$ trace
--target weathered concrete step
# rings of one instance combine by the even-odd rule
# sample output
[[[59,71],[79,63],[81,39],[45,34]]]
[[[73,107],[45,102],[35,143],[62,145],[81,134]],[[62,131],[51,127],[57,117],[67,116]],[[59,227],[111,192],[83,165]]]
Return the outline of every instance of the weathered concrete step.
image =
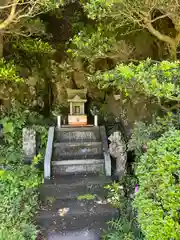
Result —
[[[70,186],[68,185],[74,186],[74,185],[78,186],[87,185],[95,185],[97,184],[103,186],[112,182],[112,178],[111,177],[101,176],[94,174],[70,174],[72,175],[62,176],[54,177],[49,180],[46,181],[46,184],[51,184],[60,185],[63,187]]]
[[[108,227],[107,222],[111,221],[113,219],[117,219],[119,214],[115,213],[117,214],[98,216],[91,216],[91,218],[90,219],[85,217],[81,218],[74,218],[72,222],[66,224],[62,224],[55,216],[51,219],[40,219],[36,220],[36,222],[39,226],[40,227],[40,231],[43,233],[44,237],[43,239],[54,240],[96,240],[102,239],[102,234],[104,230],[108,230]],[[91,230],[96,233],[96,238],[74,238],[73,233],[77,232],[87,231],[91,231]],[[65,236],[69,236],[69,238],[65,238]],[[57,236],[57,238],[53,237]]]
[[[75,173],[79,173],[83,174],[88,173],[104,173],[104,159],[78,159],[73,160],[66,160],[56,161],[52,161],[53,174],[54,176],[61,175],[67,175]]]
[[[74,127],[76,126],[67,125],[63,125],[63,127],[61,128],[57,128],[54,130],[59,131],[75,131],[79,130],[82,131],[86,131],[91,130],[89,131],[99,130],[99,126],[90,125],[84,126],[78,126]]]
[[[55,141],[58,142],[64,142],[81,141],[91,141],[89,142],[96,141],[100,141],[101,139],[100,134],[99,127],[79,127],[77,128],[66,128],[56,129],[55,134]]]
[[[52,240],[99,240],[101,239],[99,231],[102,226],[99,226],[99,230],[98,227],[97,225],[97,229],[93,229],[91,230],[85,229],[81,231],[74,231],[62,233],[60,232],[54,232],[54,231],[47,234],[47,238],[45,239]]]
[[[52,198],[61,199],[70,199],[75,198],[77,199],[79,195],[89,194],[93,194],[93,196],[95,196],[100,199],[104,199],[107,194],[107,190],[104,189],[104,186],[110,183],[112,179],[106,178],[99,176],[90,177],[83,177],[77,176],[79,177],[73,178],[74,177],[68,175],[68,179],[59,178],[58,183],[54,184],[53,183],[45,184],[41,185],[40,190],[40,195],[41,199],[45,202]],[[78,181],[79,178],[79,183]]]
[[[53,159],[55,160],[56,159],[83,159],[97,157],[102,157],[103,155],[102,143],[100,142],[72,142],[70,143],[54,143]]]
[[[65,231],[78,230],[83,229],[88,227],[89,229],[96,228],[98,223],[104,223],[114,218],[118,217],[118,210],[113,208],[110,204],[103,202],[99,200],[88,200],[84,201],[74,200],[57,200],[50,206],[44,206],[43,210],[41,210],[36,218],[36,223],[44,229]]]
[[[80,196],[89,194],[93,194],[92,195],[102,199],[106,197],[107,195],[107,190],[103,189],[103,187],[99,185],[90,186],[83,186],[85,185],[79,186],[67,186],[66,188],[62,188],[62,186],[60,185],[54,185],[56,186],[50,185],[46,185],[40,188],[40,195],[42,202],[48,202],[50,199],[50,201],[55,198],[58,199],[71,199],[75,198],[76,199]]]

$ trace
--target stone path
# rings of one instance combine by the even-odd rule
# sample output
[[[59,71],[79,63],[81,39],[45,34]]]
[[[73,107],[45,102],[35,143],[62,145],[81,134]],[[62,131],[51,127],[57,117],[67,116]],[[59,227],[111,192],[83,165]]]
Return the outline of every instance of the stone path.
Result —
[[[98,240],[101,234],[101,231],[107,227],[106,222],[118,217],[118,210],[113,208],[106,200],[107,192],[103,187],[111,182],[111,178],[105,176],[105,165],[103,153],[103,148],[99,128],[92,128],[64,129],[56,130],[55,134],[52,164],[52,170],[53,174],[52,178],[44,183],[40,188],[40,196],[42,201],[42,205],[36,217],[36,221],[45,239],[52,240]]]

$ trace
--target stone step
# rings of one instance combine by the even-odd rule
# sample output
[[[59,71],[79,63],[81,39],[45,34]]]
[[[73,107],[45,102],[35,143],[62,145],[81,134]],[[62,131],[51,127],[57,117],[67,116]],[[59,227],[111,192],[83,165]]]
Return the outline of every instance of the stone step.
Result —
[[[102,158],[103,156],[102,142],[71,142],[69,143],[54,143],[53,160],[59,160],[74,159],[78,159],[97,158]]]
[[[42,202],[47,202],[53,200],[54,198],[59,199],[73,199],[73,198],[77,199],[79,196],[84,195],[91,194],[98,197],[99,198],[105,197],[107,195],[107,191],[101,186],[96,185],[94,186],[73,186],[65,188],[64,187],[63,189],[61,185],[57,185],[53,186],[51,185],[47,185],[40,188],[40,195]]]
[[[45,239],[52,240],[100,240],[101,238],[99,231],[102,227],[102,224],[101,226],[97,226],[97,229],[93,229],[91,230],[85,229],[81,231],[71,231],[63,233],[57,232],[53,232],[55,231],[50,232]]]
[[[50,206],[44,206],[39,212],[36,218],[36,223],[40,226],[42,231],[45,230],[52,231],[58,231],[58,230],[62,232],[79,230],[87,228],[90,229],[97,228],[100,224],[104,225],[106,222],[118,217],[118,210],[114,208],[109,204],[100,200],[76,200],[57,200]]]
[[[63,176],[53,177],[50,179],[45,181],[45,184],[53,184],[57,185],[61,184],[62,187],[66,187],[68,185],[74,186],[74,185],[78,186],[85,185],[93,185],[98,184],[102,186],[104,186],[104,184],[109,184],[112,182],[112,178],[110,177],[105,176],[101,176],[94,174],[70,174],[72,175]]]
[[[61,199],[69,199],[76,198],[80,195],[88,194],[92,194],[98,197],[98,198],[102,198],[106,196],[108,191],[104,189],[104,186],[110,183],[111,183],[111,179],[106,177],[93,175],[91,176],[87,176],[79,175],[81,176],[71,175],[67,175],[69,176],[60,177],[55,180],[52,180],[47,183],[40,186],[40,196],[43,202],[45,202],[52,198]]]
[[[105,174],[104,173],[104,159],[76,159],[72,160],[68,160],[52,161],[52,165],[53,173],[54,176],[61,175],[67,175],[75,173],[77,174],[97,173]]]
[[[99,127],[78,127],[76,128],[64,128],[56,129],[55,134],[55,141],[58,142],[63,142],[84,141],[88,142],[87,141],[91,142],[96,141],[100,141],[101,139],[100,134]]]

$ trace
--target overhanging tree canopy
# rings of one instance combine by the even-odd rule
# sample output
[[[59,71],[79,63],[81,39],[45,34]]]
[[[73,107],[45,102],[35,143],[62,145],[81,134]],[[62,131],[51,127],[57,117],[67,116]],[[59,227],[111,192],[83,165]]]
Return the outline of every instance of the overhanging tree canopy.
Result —
[[[0,7],[0,30],[7,29],[11,24],[15,24],[21,21],[21,19],[28,18],[32,18],[38,15],[47,11],[49,11],[54,8],[59,7],[60,1],[58,2],[51,0],[24,0],[3,0],[3,2]]]
[[[126,30],[128,27],[130,31],[133,29],[144,28],[148,30],[151,34],[161,41],[165,42],[168,46],[170,55],[172,59],[176,59],[177,48],[179,44],[180,40],[180,9],[179,11],[180,4],[180,0],[154,0],[150,1],[146,0],[134,0],[136,1],[128,0],[90,0],[86,3],[84,5],[85,10],[87,11],[90,18],[95,19],[100,22],[101,20],[108,22],[110,26],[116,28],[117,30],[121,27],[126,26]],[[165,33],[164,29],[162,29],[158,26],[164,19],[171,21],[172,25],[174,26],[171,32]]]

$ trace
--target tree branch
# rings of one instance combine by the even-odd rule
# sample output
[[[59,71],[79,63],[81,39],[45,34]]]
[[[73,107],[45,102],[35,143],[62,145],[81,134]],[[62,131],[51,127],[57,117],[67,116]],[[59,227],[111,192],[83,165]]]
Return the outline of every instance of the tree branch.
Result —
[[[26,2],[20,3],[21,2],[13,3],[8,5],[2,6],[0,6],[0,10],[4,10],[9,8],[15,5],[17,6],[18,4],[18,6],[23,5],[28,5],[26,4],[31,3],[31,1]]]
[[[13,20],[14,19],[16,10],[17,4],[19,1],[20,0],[14,0],[13,3],[13,5],[12,5],[10,13],[6,20],[5,20],[1,23],[0,24],[0,30],[3,29],[5,29]]]
[[[165,42],[171,45],[174,45],[175,43],[174,39],[173,39],[167,35],[165,35],[161,33],[153,27],[151,18],[149,15],[149,19],[144,19],[144,23],[145,27],[149,30],[149,32],[160,40]]]
[[[32,14],[34,9],[38,3],[38,1],[35,1],[33,5],[31,7],[26,14],[20,15],[22,14],[18,14],[19,16],[18,15],[17,20],[21,19],[22,18],[28,17],[32,17],[31,14]]]
[[[170,14],[165,14],[163,15],[162,15],[158,17],[154,18],[156,19],[151,20],[151,24],[152,23],[156,21],[170,16]]]
[[[180,107],[180,103],[178,103],[174,105],[173,106],[168,108],[162,105],[160,101],[158,101],[158,104],[162,110],[166,112],[170,112],[171,111],[179,108]]]

